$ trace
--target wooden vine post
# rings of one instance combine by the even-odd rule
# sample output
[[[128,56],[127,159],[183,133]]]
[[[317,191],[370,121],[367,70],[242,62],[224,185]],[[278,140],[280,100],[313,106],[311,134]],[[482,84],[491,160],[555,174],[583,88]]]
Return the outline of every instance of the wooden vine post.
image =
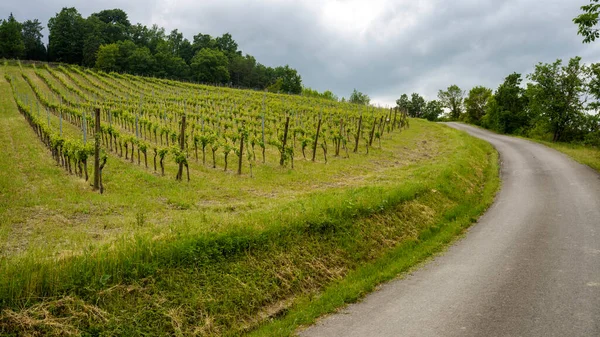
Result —
[[[100,138],[101,134],[100,127],[100,111],[99,107],[94,109],[95,119],[95,131],[94,136],[95,140],[94,161],[94,181],[93,190],[99,190],[100,188],[100,142],[101,142]]]
[[[238,160],[238,175],[241,175],[242,173],[243,156],[244,152],[244,143],[245,133],[246,132],[242,131],[240,139],[239,162]]]
[[[355,154],[358,150],[359,142],[360,138],[362,123],[362,114],[359,119],[358,125],[358,129],[357,134],[355,138],[356,142],[355,143],[355,147],[353,151]]]
[[[281,153],[280,164],[282,167],[285,163],[286,151],[286,147],[288,132],[290,118],[288,115],[286,118],[286,122],[284,132],[284,137],[283,137]],[[320,131],[317,131],[317,138],[318,136],[318,132]],[[319,128],[320,126],[320,120],[319,122]],[[314,154],[313,156],[313,162],[314,160]]]
[[[316,153],[318,141],[319,134],[321,126],[322,121],[321,117],[319,117],[318,124],[317,128],[314,142],[313,147],[313,152],[312,161],[314,162],[316,157]]]
[[[185,134],[186,120],[186,116],[184,115],[182,116],[181,129],[180,138],[179,140],[180,144],[180,149],[183,153],[185,149]],[[179,165],[179,167],[178,172],[176,177],[177,179],[175,180],[181,180],[182,178],[184,162],[180,160]]]
[[[373,122],[372,130],[371,131],[369,137],[368,145],[371,146],[372,146],[372,143],[376,127],[377,123],[377,118],[375,118]]]

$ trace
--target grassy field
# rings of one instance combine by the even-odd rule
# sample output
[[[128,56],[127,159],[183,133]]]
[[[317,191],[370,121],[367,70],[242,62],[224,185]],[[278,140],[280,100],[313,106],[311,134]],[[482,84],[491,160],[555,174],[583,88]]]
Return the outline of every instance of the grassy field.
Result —
[[[412,119],[409,128],[382,138],[380,145],[347,158],[331,158],[327,163],[296,158],[294,169],[278,166],[278,153],[269,149],[266,164],[257,164],[252,175],[239,175],[190,161],[191,182],[175,182],[175,163],[168,163],[165,177],[110,152],[105,173],[105,195],[92,191],[88,183],[60,169],[19,113],[3,73],[13,76],[20,92],[34,93],[19,73],[24,72],[52,97],[52,92],[37,76],[32,68],[3,67],[0,74],[0,143],[3,147],[0,166],[0,332],[4,335],[87,335],[91,336],[236,335],[244,334],[283,335],[342,304],[357,299],[375,286],[433,254],[462,232],[491,203],[498,184],[496,154],[489,144],[444,126]],[[67,84],[85,92],[84,81],[104,83],[75,74],[61,74],[64,83],[56,79],[56,86],[68,93]],[[144,79],[127,83],[112,79],[114,86],[151,86]],[[66,123],[62,132],[78,136],[81,131]],[[114,91],[105,82],[107,94],[118,96]],[[52,125],[57,127],[57,116],[50,115]]]

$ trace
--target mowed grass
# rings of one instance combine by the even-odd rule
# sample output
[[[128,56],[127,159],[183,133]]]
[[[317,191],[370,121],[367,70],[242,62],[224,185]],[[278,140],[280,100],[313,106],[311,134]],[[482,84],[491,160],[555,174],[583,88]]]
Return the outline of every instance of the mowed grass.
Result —
[[[490,145],[448,127],[413,119],[409,129],[383,137],[381,148],[350,155],[348,159],[330,158],[329,163],[304,161],[297,153],[294,169],[279,167],[277,153],[267,153],[267,164],[255,167],[251,178],[246,167],[242,176],[216,169],[195,162],[190,166],[191,182],[174,182],[175,165],[169,161],[165,177],[111,154],[104,173],[106,194],[92,193],[89,184],[59,169],[17,110],[5,80],[0,81],[0,143],[5,148],[0,160],[0,305],[0,333],[7,335],[183,335],[241,335],[262,326],[267,335],[290,334],[297,325],[309,323],[319,314],[357,298],[377,284],[433,254],[468,226],[491,203],[497,184],[497,155]],[[27,83],[18,76],[18,67],[2,69],[13,73],[25,92]],[[262,325],[281,316],[285,328]],[[331,289],[346,289],[343,296],[330,297]],[[301,314],[308,304],[309,315]],[[230,168],[237,157],[230,158]],[[392,268],[390,261],[400,261]]]

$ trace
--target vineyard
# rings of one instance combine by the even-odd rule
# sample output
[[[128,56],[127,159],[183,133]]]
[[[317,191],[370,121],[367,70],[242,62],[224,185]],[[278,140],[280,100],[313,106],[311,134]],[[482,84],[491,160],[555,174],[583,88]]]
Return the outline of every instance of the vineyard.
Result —
[[[392,109],[376,108],[304,97],[212,87],[174,81],[84,70],[74,66],[60,66],[53,68],[47,65],[25,69],[19,65],[19,71],[3,75],[10,84],[18,107],[43,143],[47,146],[56,162],[70,173],[88,180],[88,158],[93,155],[96,129],[94,112],[98,110],[100,115],[99,138],[103,150],[100,160],[103,169],[109,154],[137,165],[141,165],[163,176],[169,175],[169,168],[174,167],[176,180],[183,180],[185,167],[187,180],[190,181],[190,165],[193,169],[200,165],[251,176],[256,165],[277,165],[294,169],[294,160],[325,162],[368,154],[372,147],[380,148],[382,137],[408,126],[407,113]]]
[[[321,99],[218,87],[88,70],[70,66],[25,66],[0,64],[0,145],[0,297],[0,335],[157,335],[242,335],[292,308],[296,300],[301,301],[342,280],[361,266],[378,260],[397,246],[420,247],[412,244],[446,231],[440,224],[452,221],[449,231],[460,231],[490,202],[494,184],[485,184],[496,176],[494,151],[488,144],[436,123],[407,118],[401,111],[342,103]],[[98,168],[102,194],[91,188],[96,163],[95,144],[100,145]],[[406,259],[431,254],[406,251]]]

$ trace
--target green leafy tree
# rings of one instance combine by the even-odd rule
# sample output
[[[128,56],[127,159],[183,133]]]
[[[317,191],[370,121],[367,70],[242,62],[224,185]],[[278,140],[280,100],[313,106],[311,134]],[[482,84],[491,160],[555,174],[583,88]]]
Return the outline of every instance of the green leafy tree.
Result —
[[[97,54],[97,58],[95,63],[95,67],[106,72],[119,71],[120,69],[118,62],[120,55],[119,45],[115,43],[109,44],[100,46]]]
[[[111,43],[104,37],[103,32],[106,24],[97,17],[93,15],[86,19],[84,24],[85,30],[85,34],[83,47],[82,54],[82,64],[87,67],[94,66],[96,62],[97,53],[101,45]]]
[[[310,97],[321,98],[334,101],[338,101],[339,99],[334,93],[329,90],[327,90],[322,93],[321,93],[314,89],[307,87],[303,87],[302,92],[302,96]]]
[[[39,20],[35,19],[36,20],[28,20],[22,23],[22,34],[25,50],[25,58],[31,60],[46,60],[47,57],[46,48],[42,40],[43,35],[41,34],[43,28]]]
[[[192,75],[195,80],[206,83],[226,83],[229,81],[228,60],[224,53],[222,51],[205,48],[199,50],[192,59],[191,64]]]
[[[430,121],[437,121],[440,115],[442,115],[444,111],[443,106],[440,101],[436,100],[432,100],[428,102],[427,103],[424,108],[421,117],[426,119]]]
[[[409,111],[411,104],[411,102],[407,94],[402,94],[399,99],[396,100],[397,107],[403,111]]]
[[[573,19],[573,22],[578,25],[578,34],[584,37],[583,43],[588,43],[594,41],[600,37],[600,33],[597,27],[600,11],[600,7],[599,0],[590,0],[590,4],[581,6],[582,14]]]
[[[165,77],[179,79],[189,79],[190,75],[190,69],[185,60],[175,54],[169,52],[168,48],[164,42],[165,47],[159,47],[157,52],[154,56],[156,63],[156,68],[155,75],[159,77]]]
[[[25,46],[22,35],[22,24],[17,21],[11,12],[7,20],[2,20],[0,23],[0,58],[21,59],[25,56]]]
[[[275,77],[282,80],[281,91],[286,93],[295,94],[300,94],[302,91],[302,81],[300,76],[296,70],[287,66],[275,68]]]
[[[117,44],[119,48],[119,57],[117,61],[117,67],[119,71],[124,71],[128,72],[132,71],[132,66],[130,63],[132,54],[139,48],[136,44],[130,40],[126,40],[124,41],[119,41]]]
[[[109,44],[130,39],[130,33],[131,25],[128,19],[127,13],[120,9],[111,9],[94,13],[85,20],[85,33],[83,51],[83,65],[90,66],[95,66],[96,56],[100,46],[104,44]]]
[[[529,105],[532,110],[541,116],[545,117],[548,122],[549,130],[553,135],[553,141],[570,140],[565,137],[566,131],[570,128],[578,128],[577,122],[581,120],[582,112],[584,108],[584,103],[581,98],[585,94],[587,89],[586,76],[588,70],[586,66],[580,63],[581,59],[579,56],[571,59],[567,65],[563,66],[561,59],[549,64],[545,64],[541,63],[537,65],[534,72],[527,76],[533,83],[528,86],[527,94],[529,98]]]
[[[409,103],[408,112],[409,116],[418,118],[423,116],[421,116],[426,105],[426,102],[424,98],[417,93],[413,93],[411,96],[410,105]]]
[[[84,28],[85,21],[79,13],[74,7],[68,8],[64,7],[55,17],[50,18],[48,23],[49,33],[49,43],[48,48],[49,60],[52,61],[81,64],[83,59],[83,50],[85,29]]]
[[[96,17],[106,25],[103,28],[103,37],[107,42],[112,43],[124,40],[129,38],[129,36],[131,25],[126,12],[120,9],[111,9],[109,10],[103,10],[97,13],[92,14],[91,16]]]
[[[241,51],[238,51],[238,45],[229,33],[225,33],[220,37],[215,38],[215,47],[219,50],[223,52],[228,58],[230,60],[236,56],[241,56]]]
[[[370,99],[368,95],[358,91],[354,89],[348,101],[351,103],[363,105],[367,105],[370,103]]]
[[[482,125],[486,127],[502,133],[511,134],[521,134],[530,127],[532,119],[530,112],[527,108],[528,107],[527,98],[525,95],[525,91],[521,86],[522,79],[521,74],[513,73],[505,78],[505,80],[498,88],[494,94],[488,101],[486,110],[486,114],[482,119]]]
[[[193,40],[192,45],[194,53],[194,55],[199,51],[204,48],[211,49],[216,49],[216,43],[215,39],[211,36],[207,34],[204,34],[200,33],[198,34],[193,36]]]
[[[238,55],[229,60],[229,68],[230,78],[234,86],[256,87],[256,79],[255,72],[256,62],[255,58],[250,55],[246,55],[245,57]]]
[[[598,111],[600,107],[600,63],[595,63],[590,65],[589,70],[589,76],[588,91],[590,95],[595,99],[587,105],[589,110],[593,110]]]
[[[138,75],[144,75],[148,76],[153,74],[155,69],[155,60],[149,49],[146,47],[139,47],[130,55],[128,61],[129,67],[128,71]]]
[[[468,97],[464,99],[465,111],[465,115],[464,117],[466,122],[478,125],[480,125],[482,117],[485,115],[487,106],[489,100],[492,95],[492,90],[488,88],[481,86],[476,86],[469,91]]]
[[[457,85],[450,85],[446,91],[440,90],[438,93],[438,98],[444,107],[450,109],[450,117],[452,120],[456,120],[460,119],[462,112],[462,105],[463,101],[464,93]]]

